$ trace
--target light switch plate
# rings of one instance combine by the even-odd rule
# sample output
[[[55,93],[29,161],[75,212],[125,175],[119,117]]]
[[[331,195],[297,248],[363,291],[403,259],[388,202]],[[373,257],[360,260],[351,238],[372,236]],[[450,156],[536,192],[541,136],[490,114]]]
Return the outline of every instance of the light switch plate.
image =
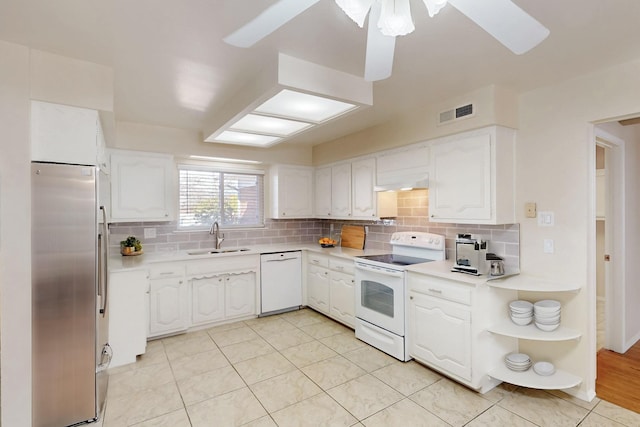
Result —
[[[554,226],[554,213],[550,211],[542,211],[538,212],[538,226],[548,227],[549,226]]]

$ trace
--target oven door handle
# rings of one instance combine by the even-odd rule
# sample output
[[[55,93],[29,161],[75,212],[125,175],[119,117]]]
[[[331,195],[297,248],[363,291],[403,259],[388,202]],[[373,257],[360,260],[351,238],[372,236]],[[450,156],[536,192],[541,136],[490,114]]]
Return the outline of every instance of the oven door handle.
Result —
[[[396,271],[382,268],[374,266],[364,266],[360,264],[356,264],[356,269],[365,272],[384,275],[399,278],[403,278],[405,274],[401,271]]]

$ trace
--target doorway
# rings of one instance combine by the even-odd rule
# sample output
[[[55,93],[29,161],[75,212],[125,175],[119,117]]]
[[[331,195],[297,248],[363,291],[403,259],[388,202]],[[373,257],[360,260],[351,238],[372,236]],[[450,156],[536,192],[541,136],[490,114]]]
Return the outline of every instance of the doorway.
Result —
[[[624,302],[625,282],[625,218],[624,179],[625,175],[624,158],[625,145],[623,140],[596,125],[595,132],[595,145],[596,213],[595,217],[596,245],[596,351],[605,348],[621,353],[625,353],[625,306]]]

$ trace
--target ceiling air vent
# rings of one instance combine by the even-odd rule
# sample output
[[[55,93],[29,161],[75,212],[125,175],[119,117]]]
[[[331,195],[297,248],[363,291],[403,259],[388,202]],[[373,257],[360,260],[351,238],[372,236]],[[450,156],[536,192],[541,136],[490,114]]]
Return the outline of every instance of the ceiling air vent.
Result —
[[[444,111],[439,113],[438,124],[439,125],[459,120],[464,118],[468,118],[474,116],[475,110],[473,104],[467,104],[465,105],[459,106],[449,110]]]

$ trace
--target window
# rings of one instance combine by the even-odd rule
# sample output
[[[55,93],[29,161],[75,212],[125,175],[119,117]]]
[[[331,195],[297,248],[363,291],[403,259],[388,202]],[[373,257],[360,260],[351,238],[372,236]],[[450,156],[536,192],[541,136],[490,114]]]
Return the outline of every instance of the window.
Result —
[[[212,223],[217,221],[221,227],[264,227],[264,206],[263,175],[253,172],[227,172],[209,169],[195,166],[181,165],[179,171],[179,228],[186,229],[208,228]]]

